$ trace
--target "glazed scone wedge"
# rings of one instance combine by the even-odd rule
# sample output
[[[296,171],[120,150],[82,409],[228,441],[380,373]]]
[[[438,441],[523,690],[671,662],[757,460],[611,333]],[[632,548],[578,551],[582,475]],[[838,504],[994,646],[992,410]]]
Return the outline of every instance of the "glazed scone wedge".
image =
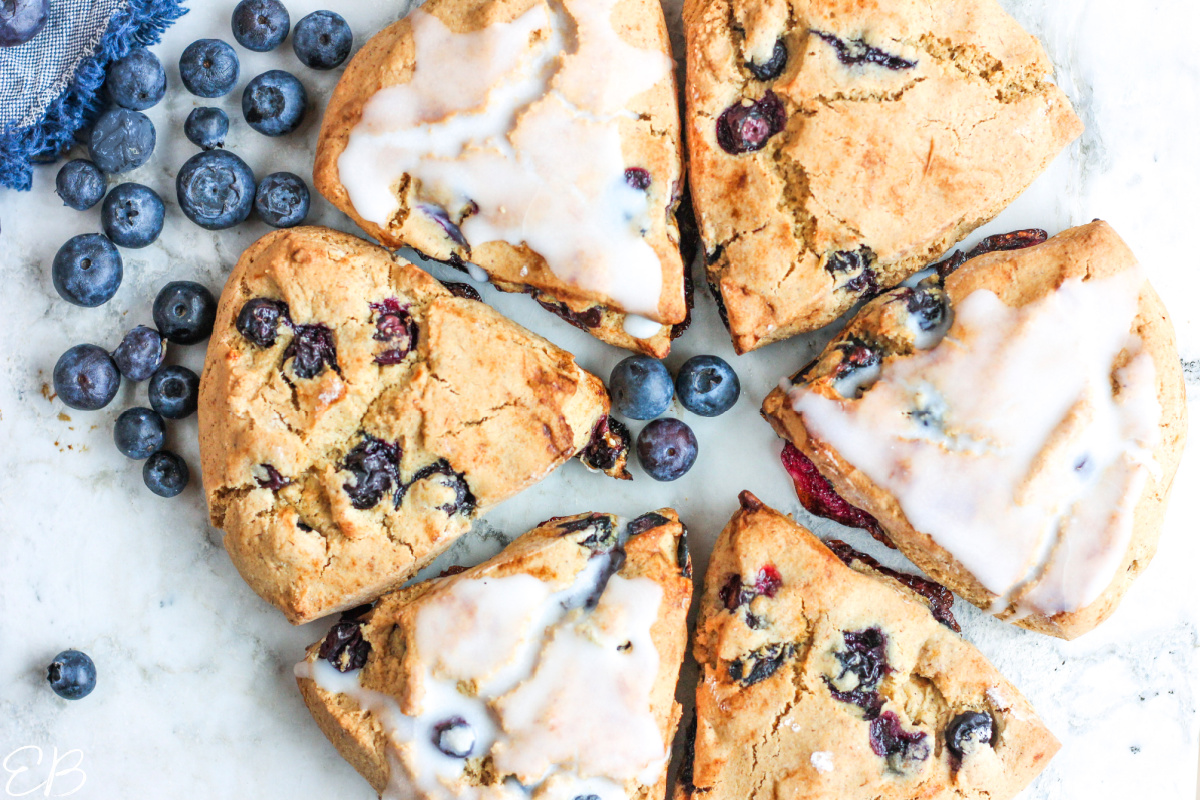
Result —
[[[1105,222],[1093,222],[1026,249],[986,254],[969,260],[943,280],[935,276],[914,287],[895,290],[870,301],[814,362],[767,397],[762,411],[778,432],[814,463],[842,497],[874,517],[899,549],[926,573],[972,603],[1022,627],[1068,639],[1089,631],[1113,613],[1124,592],[1153,556],[1166,503],[1184,443],[1186,424],[1182,371],[1168,314],[1128,248]]]
[[[350,62],[325,111],[313,177],[319,191],[385,246],[410,246],[424,255],[478,273],[477,266],[500,290],[529,293],[549,310],[611,344],[661,357],[669,352],[673,325],[685,320],[684,273],[676,215],[683,189],[680,122],[668,34],[660,4],[651,0],[432,0],[374,36]]]
[[[1064,94],[1050,82],[1051,65],[1039,43],[993,0],[860,0],[687,0],[683,13],[687,46],[687,133],[690,183],[708,261],[708,276],[739,353],[831,323],[863,297],[900,283],[1011,203],[1083,128]]]
[[[387,799],[404,800],[463,798],[657,800],[664,798],[668,754],[681,711],[674,694],[687,641],[686,620],[692,589],[686,532],[672,509],[661,509],[624,524],[609,514],[585,514],[548,520],[485,563],[452,576],[427,581],[384,596],[374,608],[337,623],[296,668],[298,685],[314,718],[341,754]]]
[[[269,234],[245,251],[222,293],[200,387],[199,416],[203,480],[212,523],[226,532],[225,545],[236,567],[253,589],[296,624],[359,605],[404,582],[459,537],[482,511],[534,484],[581,450],[616,474],[624,473],[624,453],[608,426],[608,399],[602,381],[579,368],[573,357],[477,301],[457,297],[426,273],[353,236],[310,226]]]
[[[718,800],[770,797],[810,800],[1008,799],[1019,793],[1046,765],[1059,746],[1024,697],[969,643],[932,614],[921,595],[843,546],[849,567],[811,533],[743,491],[740,508],[716,541],[706,576],[694,651],[704,673],[697,688],[695,730],[690,732],[676,798]]]

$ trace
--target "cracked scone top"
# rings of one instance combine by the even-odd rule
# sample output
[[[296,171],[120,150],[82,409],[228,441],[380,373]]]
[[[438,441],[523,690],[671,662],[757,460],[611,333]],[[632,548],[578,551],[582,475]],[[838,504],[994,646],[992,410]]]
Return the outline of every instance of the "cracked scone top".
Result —
[[[845,564],[811,533],[743,491],[740,508],[717,539],[707,572],[693,652],[703,671],[697,690],[695,727],[689,730],[677,799],[738,800],[757,796],[800,800],[907,800],[914,798],[1005,800],[1014,796],[1044,768],[1059,746],[1024,697],[971,645],[950,628],[953,618],[943,614],[938,622],[914,587],[931,594],[941,587],[918,581],[906,585],[838,542]]]
[[[313,175],[319,190],[385,245],[410,246],[429,257],[461,266],[479,265],[503,291],[526,291],[571,322],[614,344],[662,356],[669,350],[672,324],[683,322],[686,314],[676,212],[683,186],[673,71],[662,8],[650,0],[433,0],[376,35],[356,56],[344,74],[326,112]]]
[[[1094,222],[1029,248],[974,257],[941,283],[937,278],[872,299],[814,364],[766,398],[764,412],[777,430],[814,462],[842,495],[878,519],[893,542],[922,569],[974,604],[1023,627],[1071,639],[1089,630],[1112,613],[1125,589],[1153,556],[1163,509],[1178,461],[1185,430],[1182,375],[1167,314],[1126,246],[1104,222]]]
[[[594,455],[611,474],[623,472],[624,456],[607,423],[608,399],[601,381],[578,367],[572,356],[503,317],[485,304],[456,296],[423,271],[360,239],[331,230],[311,227],[271,233],[245,251],[223,291],[200,388],[199,419],[203,478],[212,523],[226,531],[225,546],[239,571],[255,591],[297,623],[361,604],[402,583],[466,531],[477,514],[544,478],[550,471],[581,451]]]
[[[681,710],[673,695],[686,644],[686,618],[691,596],[691,571],[684,530],[673,510],[661,509],[626,523],[609,514],[585,514],[548,520],[481,566],[385,595],[371,611],[338,622],[295,669],[299,687],[314,718],[345,758],[388,800],[471,798],[555,800],[660,800],[664,796],[668,753]]]
[[[862,297],[900,283],[1009,204],[1082,129],[1064,94],[1048,81],[1052,67],[1038,42],[991,0],[855,0],[687,0],[683,14],[688,45],[687,111],[690,183],[708,262],[708,276],[739,353],[833,322]]]

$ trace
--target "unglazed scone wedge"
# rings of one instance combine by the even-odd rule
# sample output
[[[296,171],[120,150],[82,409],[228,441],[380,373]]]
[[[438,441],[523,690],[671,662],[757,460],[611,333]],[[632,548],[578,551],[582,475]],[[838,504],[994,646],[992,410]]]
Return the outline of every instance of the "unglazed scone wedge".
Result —
[[[913,798],[1009,800],[1041,771],[1060,746],[1025,699],[973,646],[949,627],[954,618],[935,619],[921,593],[929,582],[902,582],[843,545],[838,548],[848,565],[805,529],[743,491],[740,508],[718,538],[708,567],[693,651],[704,672],[697,690],[695,730],[690,732],[677,793],[678,800],[743,800],[754,796],[798,800],[909,800]]]
[[[686,618],[692,591],[686,532],[672,509],[660,509],[625,524],[604,513],[549,519],[482,565],[385,595],[373,609],[339,621],[295,669],[299,688],[314,718],[341,754],[388,800],[448,800],[452,798],[663,800],[669,751],[681,710],[673,695],[687,641]]]
[[[1050,82],[1051,65],[1039,43],[991,0],[687,0],[683,11],[687,44],[687,132],[691,189],[708,260],[708,276],[739,353],[831,323],[863,297],[900,283],[1011,203],[1083,128],[1063,93]]]
[[[1168,314],[1128,248],[1105,222],[1096,221],[1025,249],[990,253],[969,260],[943,280],[937,276],[871,300],[816,360],[767,397],[762,410],[775,429],[812,461],[841,496],[874,517],[901,551],[926,573],[972,603],[1022,627],[1064,638],[1080,636],[1107,618],[1154,553],[1167,498],[1184,444],[1186,425],[1182,371]]]
[[[601,381],[580,368],[571,355],[513,323],[483,303],[456,296],[427,273],[354,236],[310,226],[269,234],[245,251],[222,293],[200,387],[199,416],[203,480],[212,523],[226,532],[225,546],[238,570],[255,591],[298,623],[359,605],[404,582],[460,536],[483,510],[529,487],[577,453],[612,475],[623,476],[628,433],[609,424],[607,395]]]
[[[372,38],[349,64],[325,112],[313,177],[319,191],[387,247],[410,246],[428,257],[466,269],[477,266],[503,291],[528,292],[549,310],[609,343],[661,357],[669,352],[673,326],[685,320],[684,273],[676,214],[684,187],[679,118],[668,34],[660,4],[649,0],[432,0]]]

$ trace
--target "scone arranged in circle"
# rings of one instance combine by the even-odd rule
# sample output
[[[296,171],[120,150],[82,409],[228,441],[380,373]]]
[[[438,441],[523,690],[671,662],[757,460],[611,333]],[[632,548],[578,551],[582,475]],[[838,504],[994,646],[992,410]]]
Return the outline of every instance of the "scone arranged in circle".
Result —
[[[922,798],[1007,800],[1017,794],[1045,767],[1059,745],[1018,690],[950,626],[954,624],[937,584],[875,568],[874,562],[837,542],[838,556],[806,530],[743,491],[740,508],[718,539],[707,570],[694,651],[704,673],[697,689],[695,729],[690,731],[677,797],[695,800],[743,800],[752,796],[798,800],[908,800]]]
[[[684,14],[687,49],[687,121],[690,181],[714,293],[725,315],[738,353],[831,323],[863,297],[899,284],[1012,202],[1082,128],[1063,93],[1050,82],[1052,67],[1040,45],[992,0],[864,0],[852,3],[822,0],[686,0]]]
[[[594,513],[550,519],[480,566],[385,595],[372,610],[346,615],[295,669],[299,687],[314,718],[343,756],[386,798],[402,800],[473,798],[556,800],[663,800],[670,747],[681,711],[673,696],[687,640],[686,619],[692,588],[685,531],[673,510],[660,509],[625,524],[611,515]]]
[[[597,466],[622,475],[628,434],[607,417],[608,399],[602,382],[579,367],[572,356],[503,317],[485,304],[457,296],[423,271],[362,240],[327,229],[310,227],[272,233],[248,248],[224,289],[201,383],[199,415],[203,478],[212,523],[226,531],[225,545],[239,571],[255,591],[297,623],[359,605],[404,582],[464,532],[479,513],[535,483],[581,450]]]
[[[424,255],[477,273],[480,267],[500,290],[528,293],[549,310],[607,342],[660,357],[669,352],[673,326],[685,319],[684,273],[676,215],[684,186],[678,111],[668,35],[660,4],[651,0],[432,0],[372,38],[349,64],[326,110],[313,175],[319,191],[386,246],[410,246]]]
[[[1184,443],[1186,424],[1182,372],[1168,315],[1131,252],[1107,224],[1096,221],[1025,249],[989,253],[971,259],[943,279],[937,275],[872,299],[815,361],[770,395],[762,408],[771,425],[817,467],[841,497],[875,518],[892,542],[926,573],[980,608],[1031,630],[1070,639],[1088,631],[1112,614],[1125,590],[1153,556],[1166,501]],[[947,273],[961,258],[940,266]]]

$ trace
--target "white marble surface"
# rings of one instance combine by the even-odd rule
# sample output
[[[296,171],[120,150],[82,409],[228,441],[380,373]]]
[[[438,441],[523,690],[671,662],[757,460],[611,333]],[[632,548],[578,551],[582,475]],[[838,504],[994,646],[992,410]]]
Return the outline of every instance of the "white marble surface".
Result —
[[[111,424],[123,408],[146,404],[144,387],[126,386],[108,410],[76,413],[49,399],[46,384],[57,355],[79,341],[114,347],[125,329],[150,320],[150,301],[167,279],[198,279],[217,291],[241,250],[267,229],[259,222],[221,233],[202,232],[174,208],[173,172],[194,150],[180,130],[194,99],[182,91],[174,65],[184,45],[201,36],[228,36],[229,0],[203,0],[158,47],[173,90],[150,115],[158,127],[159,149],[149,165],[126,177],[155,187],[168,201],[168,227],[156,246],[124,253],[127,280],[112,303],[92,311],[69,306],[53,292],[48,269],[55,250],[71,234],[99,230],[98,209],[80,214],[63,207],[53,195],[54,168],[38,169],[32,194],[0,193],[0,684],[0,796],[366,798],[374,795],[313,726],[295,690],[290,667],[326,624],[293,628],[242,584],[206,520],[198,480],[174,501],[156,498],[141,486],[140,466],[121,457],[111,443]],[[1195,243],[1200,153],[1193,142],[1200,119],[1200,53],[1194,42],[1200,10],[1191,0],[1159,0],[1132,8],[1117,0],[1002,0],[1005,6],[1043,40],[1089,130],[1022,198],[980,234],[1038,225],[1054,232],[1099,216],[1110,221],[1139,255],[1172,314],[1188,371],[1192,412],[1200,395],[1200,314],[1193,299],[1200,285]],[[1064,744],[1026,798],[1190,798],[1196,779],[1198,659],[1196,518],[1200,517],[1200,464],[1193,444],[1180,470],[1158,556],[1108,623],[1076,643],[1063,643],[1012,628],[958,605],[965,632],[1026,694]],[[735,359],[707,292],[699,291],[696,323],[667,362],[673,367],[696,353],[717,353],[733,362],[746,388],[740,405],[724,417],[705,421],[676,408],[700,436],[700,462],[675,484],[656,484],[639,472],[632,483],[609,482],[573,464],[488,516],[443,563],[478,561],[542,518],[591,509],[633,514],[667,504],[679,508],[692,532],[699,575],[713,540],[746,487],[777,508],[800,512],[790,484],[777,459],[779,444],[756,410],[774,382],[807,361],[815,343],[796,339]],[[273,55],[243,52],[243,77],[236,92],[218,102],[233,119],[230,144],[261,176],[282,168],[308,175],[320,111],[338,74],[316,74],[297,63],[289,46]],[[315,107],[301,131],[284,141],[267,140],[247,128],[239,112],[241,84],[274,66],[294,70],[308,86]],[[578,354],[583,364],[604,376],[624,355],[563,324],[521,296],[502,296],[487,288],[484,300]],[[67,703],[47,690],[43,665],[67,646],[86,650],[99,666],[99,688],[83,702]],[[399,2],[337,2],[362,41],[403,9]],[[170,443],[198,468],[195,419],[171,426]],[[350,222],[318,198],[311,221],[354,231]],[[199,370],[203,348],[174,348],[170,358]],[[320,0],[288,0],[294,19],[321,6]],[[878,555],[881,549],[857,532],[836,531]],[[59,777],[46,786],[56,752]]]

